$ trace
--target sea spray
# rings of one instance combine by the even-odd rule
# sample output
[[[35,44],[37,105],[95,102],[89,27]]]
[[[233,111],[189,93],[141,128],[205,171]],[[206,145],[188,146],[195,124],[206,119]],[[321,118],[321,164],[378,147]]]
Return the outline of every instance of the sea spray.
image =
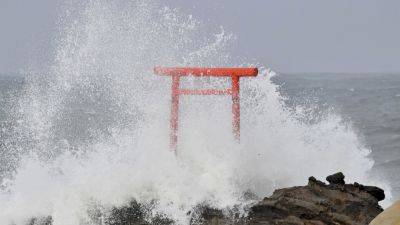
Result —
[[[350,127],[343,123],[339,116],[331,114],[312,124],[302,122],[293,111],[286,108],[276,86],[269,79],[272,73],[260,72],[260,77],[242,80],[242,139],[240,144],[236,143],[231,132],[231,117],[229,96],[185,96],[181,103],[178,157],[169,150],[170,79],[152,74],[152,68],[157,65],[170,66],[235,66],[229,52],[235,37],[218,27],[209,35],[211,27],[174,9],[165,8],[161,3],[142,1],[111,1],[93,0],[77,6],[66,6],[65,15],[60,18],[60,35],[54,40],[57,44],[54,60],[47,73],[31,72],[14,119],[17,123],[12,140],[4,151],[18,152],[11,179],[3,179],[3,188],[0,195],[0,224],[23,224],[31,218],[51,216],[54,225],[96,224],[91,212],[97,207],[107,215],[107,210],[125,205],[133,199],[144,205],[152,205],[149,218],[155,215],[165,215],[180,224],[187,224],[191,220],[188,212],[203,204],[224,209],[249,204],[242,196],[250,191],[260,197],[270,194],[274,188],[301,184],[309,176],[323,177],[337,171],[343,171],[349,179],[372,184],[376,183],[367,176],[373,164],[369,154]],[[186,87],[222,87],[228,83],[228,79],[199,79],[186,78],[183,82]]]

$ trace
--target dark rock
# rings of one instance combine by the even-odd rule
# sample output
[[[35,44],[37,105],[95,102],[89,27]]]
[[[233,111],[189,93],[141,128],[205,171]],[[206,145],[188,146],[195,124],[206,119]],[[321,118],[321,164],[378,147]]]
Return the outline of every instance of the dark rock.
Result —
[[[151,218],[147,218],[147,216],[152,210],[155,203],[148,205],[144,205],[140,204],[133,200],[130,204],[124,207],[118,208],[113,208],[110,214],[106,215],[106,219],[102,225],[142,225],[169,225],[173,223],[172,220],[162,215],[156,215]],[[99,217],[103,217],[100,214]]]
[[[269,197],[265,198],[249,207],[247,216],[241,217],[239,210],[231,209],[230,211],[211,208],[205,205],[198,206],[192,211],[187,213],[191,217],[190,224],[215,225],[254,225],[258,224],[271,225],[368,225],[377,215],[383,211],[378,202],[384,199],[384,191],[378,187],[366,186],[357,183],[351,184],[344,184],[344,176],[341,172],[327,177],[329,184],[320,181],[313,177],[309,178],[308,185],[281,189],[277,190]],[[100,224],[113,225],[131,225],[135,224],[144,225],[167,225],[174,224],[174,222],[162,215],[154,216],[150,218],[148,216],[152,209],[152,205],[144,206],[134,201],[125,207],[112,209],[110,214],[101,216],[101,212],[92,214],[102,218],[108,218]],[[32,225],[43,225],[34,220]],[[46,222],[51,222],[51,218],[47,218]],[[52,223],[43,223],[49,225]]]
[[[325,183],[316,179],[315,177],[311,176],[310,178],[309,176],[309,182],[308,184],[309,186],[316,185],[322,186],[327,185]]]
[[[342,188],[337,185],[323,185],[322,182],[311,182],[308,186],[282,189],[275,191],[272,196],[263,200],[252,207],[249,217],[251,218],[248,224],[306,224],[332,225],[336,224],[351,225],[367,225],[377,215],[382,212],[382,208],[378,204],[378,200],[365,192],[351,185]]]
[[[29,219],[28,225],[51,225],[52,223],[52,217],[50,216],[46,217],[40,218],[34,218],[30,220]]]
[[[327,177],[326,176],[326,180],[331,184],[333,184],[344,185],[345,183],[344,177],[345,179],[345,177],[343,173],[341,172],[334,174]]]
[[[361,190],[366,192],[370,194],[374,197],[379,201],[381,201],[385,199],[385,195],[384,190],[378,187],[372,186],[366,186],[356,183],[353,184],[358,187]]]

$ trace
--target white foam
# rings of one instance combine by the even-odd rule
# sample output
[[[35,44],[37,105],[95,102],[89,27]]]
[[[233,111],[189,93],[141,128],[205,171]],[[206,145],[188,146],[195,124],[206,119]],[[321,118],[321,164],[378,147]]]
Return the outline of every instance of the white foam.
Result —
[[[76,8],[69,6],[68,13],[60,21],[61,29],[53,66],[48,73],[32,74],[26,88],[26,94],[21,100],[18,133],[14,140],[23,140],[10,148],[18,148],[21,153],[21,163],[12,180],[3,185],[7,187],[0,195],[0,224],[23,224],[28,218],[51,215],[54,225],[92,224],[90,210],[96,205],[106,212],[110,207],[121,206],[134,199],[142,203],[158,202],[153,212],[166,214],[181,224],[188,224],[188,212],[198,204],[205,203],[222,209],[243,203],[242,194],[249,190],[256,193],[261,197],[270,194],[274,188],[304,184],[308,176],[324,177],[334,172],[341,171],[348,175],[347,180],[377,184],[368,174],[374,162],[368,158],[369,152],[360,142],[354,132],[337,115],[329,114],[317,124],[306,124],[299,119],[299,115],[286,109],[276,88],[264,71],[258,78],[242,80],[242,141],[240,145],[235,144],[231,132],[229,97],[183,97],[181,102],[179,144],[179,154],[177,159],[169,150],[169,124],[170,78],[156,76],[151,72],[154,65],[232,66],[229,49],[234,36],[216,28],[215,35],[208,35],[210,28],[198,21],[175,10],[162,7],[158,4],[145,1],[109,1],[95,0]],[[206,80],[198,82],[189,80],[188,86],[202,85],[217,86],[226,85],[226,80],[217,82]],[[269,70],[268,75],[275,74]]]

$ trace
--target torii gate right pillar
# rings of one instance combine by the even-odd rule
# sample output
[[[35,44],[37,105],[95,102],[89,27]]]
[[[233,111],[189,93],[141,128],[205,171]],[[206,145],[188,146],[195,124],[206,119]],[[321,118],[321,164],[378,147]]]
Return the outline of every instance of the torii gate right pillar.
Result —
[[[240,82],[240,77],[238,76],[233,76],[231,77],[232,89],[231,87],[232,92],[231,97],[232,95],[232,116],[233,116],[232,120],[233,134],[235,138],[239,143],[240,139]]]

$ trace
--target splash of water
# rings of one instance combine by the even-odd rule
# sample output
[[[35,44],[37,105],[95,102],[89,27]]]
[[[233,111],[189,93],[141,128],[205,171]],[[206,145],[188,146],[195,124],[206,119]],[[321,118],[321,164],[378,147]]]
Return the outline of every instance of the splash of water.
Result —
[[[186,224],[189,220],[187,213],[201,203],[222,209],[246,204],[242,197],[243,193],[250,191],[262,197],[279,187],[302,184],[308,176],[313,175],[320,178],[339,170],[349,175],[349,179],[375,184],[367,175],[374,162],[368,158],[369,151],[364,148],[353,131],[337,115],[329,114],[318,122],[309,125],[298,118],[299,114],[286,109],[275,85],[264,74],[254,79],[242,80],[242,143],[234,144],[230,125],[230,103],[228,97],[182,97],[179,151],[178,159],[169,150],[169,94],[170,80],[151,74],[154,65],[189,66],[233,66],[229,51],[235,37],[220,30],[211,36],[205,30],[206,26],[192,17],[147,1],[109,1],[95,0],[75,8],[70,6],[60,21],[60,35],[57,39],[57,48],[53,65],[47,73],[32,73],[29,78],[15,118],[18,122],[13,137],[14,142],[6,150],[18,153],[13,174],[10,179],[3,179],[3,188],[0,195],[0,224],[24,224],[29,218],[52,215],[54,225],[94,224],[89,212],[93,205],[99,205],[105,210],[127,204],[132,198],[143,204],[151,204],[157,199],[153,214],[164,214],[181,224]],[[187,86],[227,86],[227,80],[204,79],[198,80],[189,78],[183,82]]]

